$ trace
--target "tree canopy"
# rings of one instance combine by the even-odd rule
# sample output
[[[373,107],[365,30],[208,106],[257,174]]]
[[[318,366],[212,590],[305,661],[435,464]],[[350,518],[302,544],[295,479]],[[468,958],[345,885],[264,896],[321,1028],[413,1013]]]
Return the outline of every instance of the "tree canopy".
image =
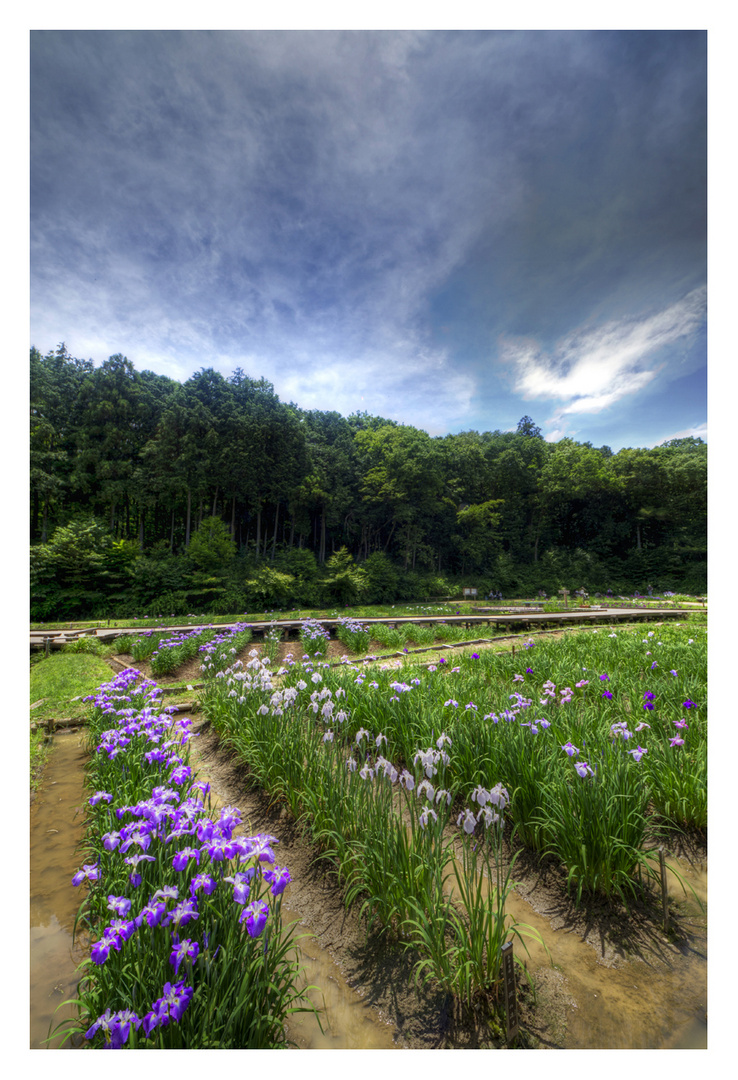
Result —
[[[419,574],[471,575],[507,589],[523,581],[552,583],[555,574],[587,572],[590,584],[654,580],[705,588],[707,445],[697,438],[676,439],[656,447],[612,450],[567,438],[548,444],[530,416],[523,416],[514,431],[469,431],[435,438],[416,428],[359,412],[348,417],[281,402],[272,385],[236,369],[229,378],[205,366],[182,384],[149,371],[140,372],[120,353],[99,365],[73,358],[62,344],[45,356],[30,350],[30,523],[35,611],[69,610],[71,595],[85,593],[88,610],[113,595],[153,598],[143,584],[143,569],[165,594],[183,605],[196,577],[245,600],[249,580],[268,594],[267,580],[289,600],[285,577],[315,594],[317,567],[335,600],[362,593],[386,596],[410,587]]]

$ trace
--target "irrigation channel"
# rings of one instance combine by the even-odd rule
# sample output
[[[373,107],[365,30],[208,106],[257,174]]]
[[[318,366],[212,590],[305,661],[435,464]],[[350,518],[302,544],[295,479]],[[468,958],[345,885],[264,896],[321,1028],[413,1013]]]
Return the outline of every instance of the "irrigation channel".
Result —
[[[531,1045],[542,1048],[585,1049],[704,1049],[706,1045],[706,917],[693,902],[686,902],[680,884],[669,874],[670,898],[688,932],[671,942],[656,925],[642,958],[603,959],[603,952],[571,928],[564,903],[537,904],[535,882],[527,881],[508,900],[508,909],[517,920],[535,926],[547,944],[554,967],[541,948],[531,942],[527,966],[537,984],[538,998],[530,1014]],[[396,960],[384,963],[380,978],[363,980],[360,950],[331,948],[341,936],[342,907],[299,882],[306,874],[299,872],[285,894],[284,919],[299,922],[299,946],[307,983],[319,987],[310,996],[322,1009],[322,1028],[307,1014],[291,1023],[287,1034],[299,1049],[374,1049],[478,1046],[475,1042],[448,1041],[448,1026],[443,1019],[443,995],[420,994],[414,1016],[405,1009],[411,966]],[[31,810],[31,1049],[45,1047],[50,1028],[64,1016],[56,1007],[75,993],[75,968],[85,954],[86,941],[72,942],[72,932],[79,896],[69,883],[80,862],[76,848],[82,834],[84,748],[80,732],[57,733],[41,786]],[[238,772],[205,724],[195,762],[202,778],[210,779],[216,801],[238,805],[253,829],[264,825],[265,801],[237,783]],[[310,855],[285,819],[279,860],[290,867],[309,867]],[[679,860],[679,871],[706,904],[706,868]],[[270,829],[278,835],[279,825],[266,814]]]

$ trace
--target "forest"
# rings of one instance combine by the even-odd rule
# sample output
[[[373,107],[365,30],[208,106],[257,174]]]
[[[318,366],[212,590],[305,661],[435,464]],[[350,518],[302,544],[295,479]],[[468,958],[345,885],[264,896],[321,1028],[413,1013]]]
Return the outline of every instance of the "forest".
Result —
[[[661,591],[704,593],[707,579],[707,445],[693,436],[650,447],[613,450],[568,438],[548,443],[530,417],[522,417],[515,431],[470,431],[434,437],[410,425],[363,413],[308,410],[281,401],[268,381],[235,370],[228,378],[206,366],[183,383],[136,367],[120,353],[99,365],[70,356],[64,344],[44,356],[34,347],[30,353],[30,460],[31,620],[284,610],[299,606],[389,603],[459,595],[462,585],[509,596],[581,588],[592,594]]]

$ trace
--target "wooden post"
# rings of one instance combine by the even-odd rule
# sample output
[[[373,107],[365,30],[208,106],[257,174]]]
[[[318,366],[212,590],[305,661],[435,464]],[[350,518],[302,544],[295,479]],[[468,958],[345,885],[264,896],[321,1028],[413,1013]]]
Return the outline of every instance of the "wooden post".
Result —
[[[514,969],[512,941],[508,941],[501,950],[504,984],[505,1012],[506,1016],[506,1037],[508,1044],[518,1036],[519,1024]]]

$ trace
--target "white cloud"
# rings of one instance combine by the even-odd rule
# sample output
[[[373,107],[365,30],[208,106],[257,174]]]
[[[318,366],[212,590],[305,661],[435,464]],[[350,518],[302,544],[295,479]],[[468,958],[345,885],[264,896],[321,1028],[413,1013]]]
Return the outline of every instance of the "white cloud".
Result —
[[[625,397],[639,392],[663,370],[654,355],[661,349],[694,332],[705,318],[705,290],[701,288],[692,291],[677,303],[653,315],[637,320],[612,321],[600,327],[578,330],[561,339],[551,354],[544,353],[534,340],[503,340],[500,356],[503,363],[513,371],[516,391],[526,399],[557,399],[564,402],[555,419],[571,414],[598,413]]]
[[[692,437],[701,439],[706,442],[707,440],[707,424],[705,423],[696,426],[678,431],[666,436],[652,445],[656,446],[661,445],[668,441]]]

